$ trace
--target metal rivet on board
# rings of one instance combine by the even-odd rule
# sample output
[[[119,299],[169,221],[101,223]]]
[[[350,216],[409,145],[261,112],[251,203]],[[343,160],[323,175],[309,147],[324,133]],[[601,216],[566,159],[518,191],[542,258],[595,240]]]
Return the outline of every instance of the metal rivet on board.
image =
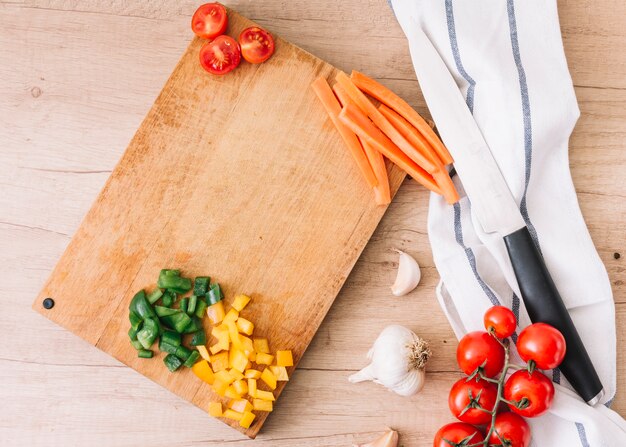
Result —
[[[43,301],[43,307],[46,309],[51,309],[55,304],[54,300],[51,298],[45,298]]]

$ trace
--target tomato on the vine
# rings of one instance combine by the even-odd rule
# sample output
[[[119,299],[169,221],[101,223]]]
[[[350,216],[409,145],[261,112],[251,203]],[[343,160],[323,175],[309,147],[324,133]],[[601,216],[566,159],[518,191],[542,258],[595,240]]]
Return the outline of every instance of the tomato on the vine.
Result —
[[[495,334],[498,338],[502,339],[510,337],[515,332],[516,324],[516,319],[514,313],[506,307],[502,306],[493,306],[487,310],[484,316],[484,325],[486,330]]]
[[[199,53],[200,63],[203,68],[210,73],[218,75],[222,75],[228,73],[238,66],[241,60],[241,53],[239,45],[234,39],[226,35],[221,35],[214,40],[205,44],[201,49]]]
[[[489,436],[489,445],[503,445],[507,447],[528,447],[531,439],[531,431],[527,422],[520,416],[514,413],[506,412],[497,415],[494,423],[495,431]],[[491,423],[486,430],[489,432],[491,428]]]
[[[492,336],[486,332],[480,331],[475,331],[467,334],[461,339],[457,348],[457,361],[462,371],[467,375],[471,375],[480,367],[483,373],[487,377],[494,377],[503,369],[505,355],[504,349],[500,343]]]
[[[544,323],[536,323],[527,327],[520,333],[516,344],[519,355],[526,362],[533,360],[538,369],[551,369],[555,368],[562,362],[566,352],[566,342],[561,332],[552,326]]]
[[[434,438],[433,447],[442,447],[461,446],[468,445],[484,441],[484,437],[480,430],[469,424],[460,422],[456,422],[445,425],[439,429]]]
[[[225,7],[218,3],[208,3],[202,5],[197,9],[192,18],[191,25],[192,30],[199,38],[212,39],[224,33],[227,27],[228,21],[227,11]]]
[[[491,414],[486,412],[493,410],[497,397],[498,392],[496,385],[481,379],[477,380],[473,379],[462,378],[455,383],[451,388],[448,401],[449,407],[453,415],[461,421],[471,424],[480,425],[489,423],[492,419]],[[480,410],[481,408],[487,411]]]
[[[541,415],[551,406],[554,396],[555,391],[552,382],[545,375],[538,371],[529,372],[525,370],[519,370],[509,377],[504,386],[504,396],[506,400],[516,402],[519,406],[508,404],[511,411],[525,417],[533,417]]]

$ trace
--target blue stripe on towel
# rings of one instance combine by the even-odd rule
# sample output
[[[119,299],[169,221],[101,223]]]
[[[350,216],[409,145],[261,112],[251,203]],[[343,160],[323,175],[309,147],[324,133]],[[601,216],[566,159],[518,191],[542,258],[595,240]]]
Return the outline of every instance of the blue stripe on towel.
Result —
[[[467,81],[468,85],[466,100],[467,105],[471,112],[473,112],[474,99],[475,81],[466,71],[461,61],[456,34],[453,9],[452,0],[445,0],[446,15],[450,44],[456,67],[460,75]]]

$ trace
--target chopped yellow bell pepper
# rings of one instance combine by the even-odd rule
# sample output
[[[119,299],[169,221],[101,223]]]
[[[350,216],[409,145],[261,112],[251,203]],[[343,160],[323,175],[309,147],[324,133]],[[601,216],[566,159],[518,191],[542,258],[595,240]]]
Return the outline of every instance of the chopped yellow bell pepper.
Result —
[[[243,351],[243,345],[239,334],[235,322],[230,322],[226,323],[227,327],[228,327],[228,332],[230,340],[232,344],[233,348]]]
[[[250,302],[251,298],[248,296],[242,294],[236,296],[231,306],[239,312],[241,312],[246,305]]]
[[[269,344],[267,339],[265,338],[254,338],[253,341],[254,350],[258,353],[266,353],[266,354],[270,353]]]
[[[240,413],[243,413],[247,411],[251,411],[253,408],[252,404],[247,400],[245,399],[233,399],[235,400],[231,400],[228,404],[228,408]]]
[[[223,397],[229,385],[229,384],[220,380],[216,379],[213,384],[212,387],[215,392],[219,395]]]
[[[269,366],[269,367],[272,372],[276,377],[278,381],[289,381],[288,373],[287,372],[286,367],[280,366]]]
[[[249,428],[256,417],[255,414],[249,411],[246,411],[243,415],[239,422],[239,425],[244,428]]]
[[[237,393],[243,396],[248,393],[248,386],[247,381],[245,381],[241,379],[238,379],[240,380],[236,380],[233,384],[233,387]]]
[[[215,326],[212,331],[212,335],[218,339],[218,342],[210,347],[211,354],[215,354],[223,350],[229,350],[229,334],[227,328],[228,327]]]
[[[224,307],[223,305],[223,301],[220,301],[208,307],[206,311],[208,317],[211,324],[216,325],[220,323],[224,319],[225,315]]]
[[[228,374],[235,380],[240,380],[244,378],[244,377],[243,373],[242,373],[237,370],[233,368],[232,368],[228,370]]]
[[[233,399],[240,399],[242,396],[238,393],[236,391],[232,385],[228,387],[225,392],[225,397],[227,397]]]
[[[275,398],[272,392],[260,390],[257,389],[254,396],[252,396],[263,400],[270,401],[275,401]]]
[[[210,402],[209,405],[209,414],[214,417],[221,417],[223,413],[222,412],[222,406],[221,402]]]
[[[276,388],[277,384],[277,379],[275,375],[273,374],[269,368],[265,368],[262,373],[261,378],[270,388],[270,389],[274,390]]]
[[[192,370],[196,376],[202,380],[210,385],[212,385],[215,379],[214,373],[209,364],[206,360],[202,360],[197,362],[192,366]]]
[[[210,361],[209,353],[208,352],[205,345],[199,345],[195,347],[197,348],[197,349],[202,358],[207,361]]]
[[[255,396],[256,398],[257,386],[257,380],[252,378],[249,378],[247,382],[248,382],[248,395],[254,398]]]
[[[223,417],[231,419],[238,421],[241,421],[243,414],[235,411],[231,409],[224,410]]]
[[[236,370],[242,373],[245,371],[248,361],[247,356],[242,351],[235,349],[231,349],[229,355],[229,364],[231,368]]]
[[[261,376],[261,372],[257,370],[253,369],[247,369],[244,374],[246,378],[259,379]]]
[[[246,368],[247,369],[251,369],[253,365],[252,366],[252,362],[256,359],[256,353],[253,351],[248,357],[249,360],[247,365]]]
[[[254,328],[254,324],[245,318],[239,317],[236,323],[238,328],[239,332],[243,333],[247,335],[252,335]]]
[[[217,372],[222,370],[226,370],[229,366],[229,359],[228,352],[223,351],[210,357],[210,361],[214,372]]]
[[[226,324],[230,322],[235,323],[239,317],[239,313],[238,311],[234,309],[230,309],[229,311],[223,319],[223,323]]]
[[[277,351],[276,354],[276,365],[279,366],[293,366],[293,360],[292,353],[289,349],[284,351]]]
[[[263,400],[254,398],[256,399],[253,399],[253,409],[257,411],[265,411],[269,412],[273,411],[273,403],[270,401]]]
[[[264,353],[257,353],[256,362],[257,364],[262,365],[260,364],[267,365],[271,365],[272,362],[274,358],[272,355]]]
[[[223,382],[229,385],[236,380],[227,370],[222,370],[216,373],[215,374],[215,380],[220,380],[218,381]]]

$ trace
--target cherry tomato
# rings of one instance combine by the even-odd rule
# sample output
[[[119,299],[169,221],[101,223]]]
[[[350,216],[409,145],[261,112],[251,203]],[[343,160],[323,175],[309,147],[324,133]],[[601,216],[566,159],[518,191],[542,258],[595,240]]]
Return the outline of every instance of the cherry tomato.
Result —
[[[467,334],[461,339],[457,348],[457,361],[461,369],[465,374],[470,375],[478,368],[481,367],[486,377],[494,377],[501,371],[504,364],[504,349],[496,339],[486,332],[480,331],[475,331]]]
[[[533,359],[538,369],[551,369],[555,368],[562,362],[566,352],[566,343],[562,333],[552,326],[544,323],[535,323],[525,328],[519,335],[516,346],[519,354],[522,359],[527,362]]]
[[[484,325],[486,330],[494,333],[498,338],[502,339],[510,337],[515,332],[516,324],[516,320],[515,316],[511,310],[503,306],[494,306],[487,310],[484,316]]]
[[[205,44],[201,49],[199,54],[201,66],[210,73],[218,75],[222,75],[228,73],[238,66],[241,60],[241,55],[238,43],[233,38],[223,35],[218,37],[214,40]]]
[[[525,417],[533,417],[541,415],[551,406],[554,396],[555,391],[552,382],[545,375],[538,371],[533,371],[532,374],[525,370],[519,370],[510,376],[506,382],[504,388],[504,396],[506,400],[517,402],[521,401],[525,404],[523,408],[508,404],[511,411]]]
[[[212,39],[223,34],[227,28],[228,20],[226,8],[222,5],[218,3],[208,3],[202,5],[197,9],[192,18],[191,25],[192,30],[199,38]]]
[[[243,58],[247,61],[254,64],[262,63],[271,57],[274,52],[275,47],[274,40],[268,32],[258,27],[255,26],[244,29],[241,33],[238,40],[240,45]]]
[[[466,445],[472,444],[484,441],[484,436],[479,430],[470,424],[460,422],[456,422],[445,425],[439,429],[434,438],[433,447],[450,447],[456,445],[461,445],[461,442],[467,440]]]
[[[488,424],[492,418],[490,414],[479,409],[479,407],[492,412],[497,396],[497,387],[492,383],[483,380],[479,380],[462,378],[455,383],[451,389],[448,401],[449,407],[453,415],[463,422],[476,425]],[[466,410],[469,405],[470,409]]]
[[[503,445],[510,447],[527,447],[530,445],[531,431],[527,422],[520,416],[514,413],[506,412],[497,415],[495,421],[495,431],[489,436],[489,445]],[[490,431],[491,423],[486,430]],[[503,444],[500,438],[505,442]]]

